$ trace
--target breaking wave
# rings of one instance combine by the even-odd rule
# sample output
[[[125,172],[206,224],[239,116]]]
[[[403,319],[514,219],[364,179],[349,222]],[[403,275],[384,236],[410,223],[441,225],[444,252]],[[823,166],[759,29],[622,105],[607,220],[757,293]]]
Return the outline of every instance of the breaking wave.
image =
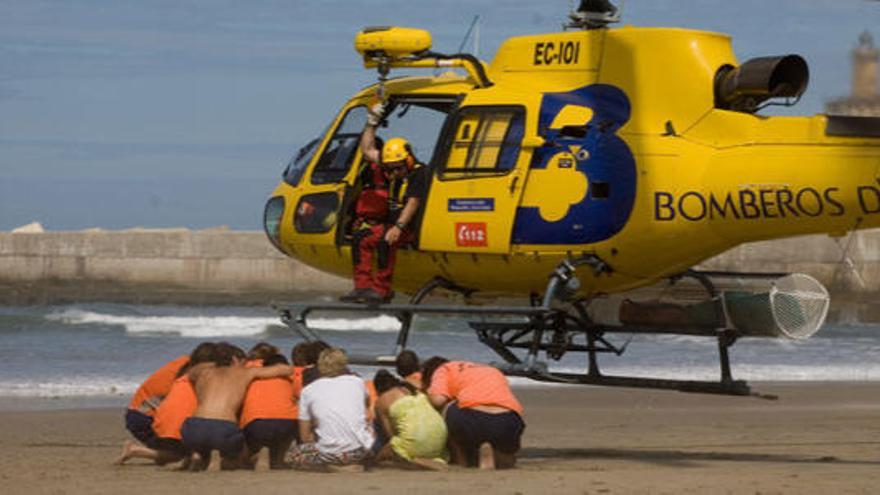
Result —
[[[185,315],[119,315],[77,308],[68,308],[46,315],[47,319],[68,325],[92,325],[108,327],[122,327],[128,334],[145,336],[170,334],[191,338],[237,337],[250,337],[273,333],[273,329],[284,328],[278,318],[262,316],[206,315],[191,314]],[[400,325],[397,319],[391,316],[381,315],[376,317],[360,318],[309,318],[309,325],[315,329],[334,331],[394,332],[398,330]]]
[[[118,379],[107,377],[84,377],[76,379],[64,380],[58,379],[42,382],[24,380],[22,381],[0,381],[0,397],[28,397],[45,398],[68,397],[101,397],[114,396],[127,397],[133,394],[140,384],[132,380]]]

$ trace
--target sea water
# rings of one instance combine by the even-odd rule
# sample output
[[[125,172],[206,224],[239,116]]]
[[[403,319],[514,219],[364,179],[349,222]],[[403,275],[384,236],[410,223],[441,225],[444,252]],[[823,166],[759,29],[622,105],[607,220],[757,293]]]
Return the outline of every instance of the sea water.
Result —
[[[247,349],[261,340],[277,345],[286,356],[301,338],[283,324],[269,307],[202,307],[113,304],[82,304],[44,307],[0,307],[0,397],[128,397],[150,373],[173,358],[188,353],[200,342],[225,340]],[[734,378],[747,380],[800,381],[880,381],[880,325],[827,325],[810,340],[741,339],[731,349]],[[602,355],[599,363],[606,374],[686,379],[718,380],[719,370],[716,340],[702,337],[614,334],[608,340],[627,349],[622,356]],[[388,355],[393,352],[399,324],[395,317],[387,315],[341,317],[317,314],[308,321],[326,341],[353,354]],[[449,358],[489,362],[502,360],[480,342],[463,317],[431,317],[416,317],[409,344],[421,356],[441,355]],[[585,355],[570,353],[558,361],[548,360],[552,371],[584,371]],[[354,367],[362,376],[371,376],[376,368]],[[514,380],[521,384],[533,383],[525,379]]]

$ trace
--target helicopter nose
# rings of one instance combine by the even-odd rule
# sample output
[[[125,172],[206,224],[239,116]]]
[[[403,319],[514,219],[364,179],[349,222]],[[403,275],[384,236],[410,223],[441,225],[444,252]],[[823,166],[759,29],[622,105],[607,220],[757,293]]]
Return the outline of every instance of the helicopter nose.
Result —
[[[264,211],[264,218],[263,220],[264,230],[271,243],[280,251],[286,254],[281,246],[280,235],[280,227],[285,208],[285,198],[280,196],[276,196],[269,199],[266,204]]]

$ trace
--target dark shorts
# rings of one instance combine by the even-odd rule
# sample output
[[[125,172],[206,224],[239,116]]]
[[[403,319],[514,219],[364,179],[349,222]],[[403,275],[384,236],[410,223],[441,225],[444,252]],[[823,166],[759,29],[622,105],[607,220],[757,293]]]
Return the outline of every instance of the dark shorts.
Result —
[[[125,416],[125,427],[137,440],[146,445],[155,438],[155,434],[152,428],[153,418],[137,410],[127,409]]]
[[[287,449],[293,440],[297,439],[298,435],[298,422],[295,420],[283,419],[256,419],[247,424],[243,431],[246,443],[250,452],[254,453],[263,447],[267,447],[272,451],[281,448]]]
[[[170,438],[166,438],[154,436],[150,441],[145,444],[148,448],[176,457],[183,458],[188,453],[181,440]]]
[[[182,425],[181,432],[183,445],[188,451],[199,453],[203,458],[207,458],[212,450],[218,450],[224,459],[233,460],[238,459],[244,447],[244,436],[236,423],[229,421],[194,417],[190,417]]]
[[[375,441],[370,450],[373,455],[377,455],[381,450],[390,440],[386,433],[384,428],[378,416],[373,422],[373,427],[375,434]]]
[[[491,444],[497,451],[508,454],[514,454],[520,450],[520,439],[525,428],[525,424],[519,415],[513,412],[494,414],[466,408],[459,408],[456,403],[452,403],[447,409],[445,417],[450,439],[462,448],[467,456],[469,465],[476,465],[478,460],[478,450],[480,445],[487,442]]]

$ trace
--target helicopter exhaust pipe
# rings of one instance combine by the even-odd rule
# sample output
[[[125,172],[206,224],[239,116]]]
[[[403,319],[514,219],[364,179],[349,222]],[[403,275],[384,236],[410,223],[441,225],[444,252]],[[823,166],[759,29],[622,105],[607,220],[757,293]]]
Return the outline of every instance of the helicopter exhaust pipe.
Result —
[[[807,63],[800,55],[793,55],[754,58],[747,61],[738,67],[726,65],[719,69],[715,78],[715,108],[751,113],[758,111],[762,103],[771,98],[800,98],[807,89],[809,78],[809,71]]]

